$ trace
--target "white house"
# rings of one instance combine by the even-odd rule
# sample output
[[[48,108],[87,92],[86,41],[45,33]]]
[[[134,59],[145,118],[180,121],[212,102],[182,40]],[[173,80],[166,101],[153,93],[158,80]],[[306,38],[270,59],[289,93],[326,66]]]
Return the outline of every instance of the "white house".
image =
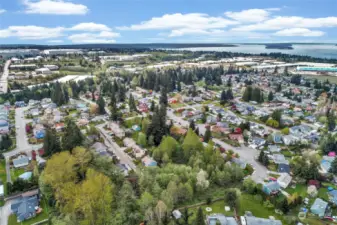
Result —
[[[35,72],[38,74],[48,75],[52,73],[48,68],[38,68],[40,69],[36,69]]]
[[[282,173],[280,177],[277,180],[277,181],[282,188],[287,188],[291,182],[292,181],[292,177],[287,173]]]

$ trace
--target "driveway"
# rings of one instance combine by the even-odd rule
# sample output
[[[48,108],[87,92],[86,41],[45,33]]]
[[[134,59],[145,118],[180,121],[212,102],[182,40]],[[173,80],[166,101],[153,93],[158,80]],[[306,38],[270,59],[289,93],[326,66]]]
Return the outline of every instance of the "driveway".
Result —
[[[7,225],[8,219],[11,213],[11,208],[12,200],[7,200],[9,201],[6,201],[4,206],[2,207],[0,207],[0,225]]]

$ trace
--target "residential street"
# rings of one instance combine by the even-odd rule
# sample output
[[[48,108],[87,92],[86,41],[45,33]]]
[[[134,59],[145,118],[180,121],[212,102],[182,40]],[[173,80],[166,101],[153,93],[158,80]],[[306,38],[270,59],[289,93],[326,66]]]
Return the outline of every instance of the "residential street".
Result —
[[[7,93],[8,87],[8,82],[9,68],[11,61],[12,60],[7,60],[5,64],[3,70],[4,68],[3,73],[0,79],[0,94],[1,92],[3,93]]]
[[[103,128],[106,124],[105,122],[104,124],[97,125],[96,127],[98,128],[102,135],[105,141],[105,145],[110,148],[108,150],[112,151],[119,159],[121,163],[129,165],[131,169],[132,168],[134,170],[136,169],[136,165],[133,162],[129,155],[128,155],[124,152],[122,148],[121,148],[113,141],[112,141],[110,136],[109,136],[107,131]]]

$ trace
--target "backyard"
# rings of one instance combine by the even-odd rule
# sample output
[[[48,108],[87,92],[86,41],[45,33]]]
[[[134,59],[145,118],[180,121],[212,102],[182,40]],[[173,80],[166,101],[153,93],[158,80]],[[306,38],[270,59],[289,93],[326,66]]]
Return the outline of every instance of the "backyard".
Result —
[[[12,168],[10,171],[12,181],[15,181],[19,176],[25,172],[26,171],[22,168]]]

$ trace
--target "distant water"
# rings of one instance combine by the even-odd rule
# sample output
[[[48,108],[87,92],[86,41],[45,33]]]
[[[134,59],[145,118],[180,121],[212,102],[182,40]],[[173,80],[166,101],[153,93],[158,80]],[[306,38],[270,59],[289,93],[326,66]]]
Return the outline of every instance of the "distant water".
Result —
[[[221,51],[230,52],[235,52],[255,54],[280,52],[286,54],[299,55],[303,55],[320,58],[330,58],[337,59],[337,46],[332,44],[315,44],[311,45],[307,44],[295,44],[291,46],[295,49],[290,50],[284,49],[265,49],[265,45],[261,45],[237,44],[237,47],[206,47],[184,48],[179,48],[179,50],[202,51],[216,51],[223,52]]]

